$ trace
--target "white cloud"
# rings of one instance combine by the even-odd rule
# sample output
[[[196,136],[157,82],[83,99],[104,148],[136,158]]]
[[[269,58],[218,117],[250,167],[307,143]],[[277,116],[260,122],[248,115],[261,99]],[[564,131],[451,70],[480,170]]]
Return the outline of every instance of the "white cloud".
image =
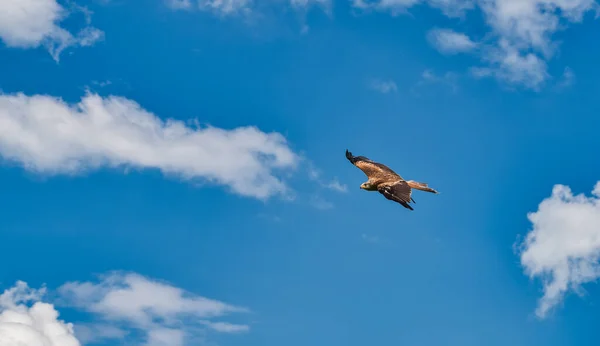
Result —
[[[47,292],[46,288],[32,289],[24,282],[18,281],[14,287],[6,290],[0,296],[0,346],[79,346],[83,344],[114,340],[122,344],[152,346],[178,346],[204,339],[208,330],[220,333],[244,333],[250,330],[249,326],[213,320],[234,313],[249,312],[246,308],[234,306],[218,301],[195,295],[166,283],[152,280],[137,274],[114,272],[104,276],[100,282],[70,282],[65,284],[52,294],[58,304],[65,308],[69,307],[90,315],[92,321],[75,325],[60,320],[54,305],[42,301]],[[129,331],[141,332],[141,341],[136,333],[129,333]]]
[[[200,9],[207,10],[223,15],[227,15],[243,13],[248,13],[251,9],[252,4],[251,0],[199,0],[198,5]]]
[[[216,322],[204,321],[201,323],[218,332],[227,333],[238,333],[247,332],[249,331],[249,327],[248,325],[244,325],[234,324],[226,322]]]
[[[79,32],[75,40],[76,43],[82,47],[91,46],[104,38],[104,32],[96,28],[90,27],[86,27]]]
[[[174,320],[180,315],[187,315],[202,318],[218,317],[229,313],[240,312],[247,312],[247,309],[229,305],[222,302],[192,295],[181,289],[165,283],[149,279],[138,274],[117,272],[104,276],[99,283],[87,282],[68,282],[57,290],[68,304],[111,319],[130,321],[137,325],[152,325],[155,318],[159,317],[166,320]],[[154,299],[161,296],[160,300]]]
[[[431,6],[439,9],[448,16],[453,17],[459,17],[463,15],[464,11],[474,7],[474,0],[352,0],[353,6],[356,8],[365,10],[369,9],[381,11],[389,11],[394,15],[405,13],[407,9],[416,5],[426,3]]]
[[[0,38],[6,46],[17,48],[33,48],[43,46],[47,48],[54,59],[58,62],[61,52],[66,48],[72,46],[89,46],[103,38],[104,32],[90,26],[83,29],[75,36],[58,24],[70,13],[55,0],[2,0],[0,4]]]
[[[53,305],[39,301],[45,293],[45,289],[36,290],[30,289],[26,283],[19,281],[13,288],[5,290],[0,297],[0,346],[80,346],[80,342],[75,337],[72,324],[59,320],[59,315]],[[27,303],[33,303],[30,307]]]
[[[493,34],[498,38],[498,46],[485,55],[484,59],[490,61],[492,65],[489,74],[513,85],[521,85],[538,91],[550,76],[547,71],[546,60],[551,58],[557,46],[552,40],[552,35],[560,29],[564,28],[566,22],[580,22],[587,11],[598,10],[598,4],[593,0],[489,0],[481,2],[481,7],[486,15],[486,20],[492,29]]]
[[[321,188],[333,191],[340,193],[347,193],[347,187],[345,184],[341,184],[337,178],[335,178],[329,181],[323,181],[321,178],[321,172],[316,168],[309,162],[307,163],[309,179],[316,182]],[[334,204],[320,196],[317,192],[311,196],[309,200],[309,204],[313,207],[320,210],[328,210],[334,208]]]
[[[347,186],[339,182],[339,181],[336,177],[329,181],[322,181],[321,176],[322,172],[315,167],[311,163],[307,161],[308,175],[310,179],[316,182],[323,188],[329,189],[338,192],[347,192]]]
[[[262,3],[251,0],[165,0],[167,5],[168,6],[173,9],[182,10],[188,10],[199,9],[204,11],[208,11],[221,16],[242,15],[248,15],[255,11],[258,6],[267,4],[269,3]],[[330,8],[331,4],[331,0],[287,0],[284,2],[280,2],[288,5],[295,9],[306,9],[314,5],[319,6],[326,10]],[[269,5],[274,5],[271,2]]]
[[[453,54],[473,51],[478,45],[466,35],[462,33],[459,33],[449,29],[431,29],[427,35],[428,39],[437,50],[444,54]]]
[[[289,0],[292,6],[296,8],[307,8],[312,6],[313,5],[317,5],[323,7],[321,8],[329,9],[331,5],[331,1],[329,0]]]
[[[334,208],[334,205],[330,202],[322,198],[321,196],[317,195],[313,195],[310,200],[310,204],[315,208],[321,210],[328,210]]]
[[[347,187],[345,184],[341,184],[335,177],[333,180],[325,184],[324,186],[329,189],[340,192],[347,192]]]
[[[541,279],[543,284],[543,294],[536,311],[537,317],[544,318],[556,305],[560,303],[568,291],[580,293],[582,284],[596,281],[600,276],[600,181],[593,189],[591,198],[582,194],[574,195],[569,187],[562,185],[555,185],[552,191],[552,195],[541,202],[537,211],[527,215],[533,227],[522,242],[518,244],[521,262],[528,277]]]
[[[404,9],[413,6],[423,1],[419,0],[380,0],[376,1],[368,0],[352,0],[354,7],[362,9],[366,9],[373,8],[371,9],[389,10],[393,10]]]
[[[452,17],[459,17],[463,16],[464,12],[471,9],[475,8],[475,0],[429,0],[427,1],[432,7],[440,9],[446,16]]]
[[[576,81],[576,77],[573,71],[570,67],[566,66],[564,70],[562,76],[559,81],[557,85],[560,88],[566,88],[572,86]]]
[[[439,75],[430,69],[426,69],[421,73],[421,78],[412,89],[413,92],[418,93],[416,88],[428,85],[438,84],[447,86],[455,93],[458,89],[458,77],[459,77],[456,73],[448,71],[443,74]]]
[[[548,54],[552,51],[551,35],[558,30],[561,18],[571,22],[579,22],[585,12],[598,8],[595,0],[488,0],[482,2],[481,8],[485,11],[488,24],[493,28],[496,33],[517,47],[526,49],[530,47]]]
[[[475,8],[475,3],[479,6],[490,29],[486,39],[487,43],[479,52],[486,66],[477,67],[473,70],[477,76],[492,76],[508,84],[539,90],[550,76],[547,71],[546,61],[552,57],[557,48],[552,36],[557,31],[565,28],[568,23],[581,22],[586,13],[594,11],[598,13],[599,6],[595,0],[482,0],[476,1],[464,0],[353,0],[355,7],[366,9],[372,8],[389,11],[394,14],[406,11],[410,7],[423,3],[440,9],[448,16],[462,15],[464,11]],[[444,53],[460,51],[473,51],[474,43],[468,36],[451,31],[434,31],[427,36],[434,46]]]
[[[245,325],[238,325],[220,321],[213,321],[214,318],[221,318],[233,313],[240,313],[249,312],[246,308],[234,306],[219,301],[197,296],[164,282],[155,281],[137,274],[116,272],[105,276],[98,282],[70,282],[65,284],[58,289],[58,293],[61,298],[61,304],[91,313],[105,323],[126,328],[133,328],[143,332],[146,336],[146,346],[176,346],[183,345],[186,339],[195,337],[199,327],[204,326],[221,333],[233,333],[248,332],[249,326]]]
[[[111,96],[106,98],[93,94],[86,94],[78,104],[68,104],[58,98],[42,95],[29,96],[20,94],[0,94],[0,156],[7,160],[19,163],[27,170],[45,174],[74,174],[106,167],[130,167],[144,169],[158,169],[167,174],[174,175],[183,179],[206,181],[226,186],[236,193],[263,199],[278,194],[287,196],[290,192],[285,183],[274,174],[295,168],[299,158],[288,146],[284,137],[278,133],[265,133],[254,127],[240,127],[232,129],[222,129],[214,127],[187,126],[184,122],[172,119],[163,121],[134,102],[125,98]]]
[[[192,4],[191,0],[165,0],[168,7],[170,7],[174,9],[190,9],[192,8]]]
[[[506,41],[501,40],[497,49],[489,50],[484,59],[489,62],[489,67],[477,67],[470,69],[473,75],[480,78],[493,76],[509,85],[521,85],[534,90],[539,90],[543,85],[549,76],[546,62],[536,55],[532,53],[524,53],[512,46]]]
[[[148,346],[175,346],[184,345],[185,334],[182,330],[162,328],[151,330],[148,333],[148,341],[143,345]]]
[[[391,80],[386,80],[374,79],[369,83],[369,87],[374,90],[378,91],[385,94],[392,92],[396,92],[398,88],[395,82]]]
[[[379,243],[380,239],[378,236],[370,235],[366,234],[362,233],[364,234],[361,234],[361,238],[365,241],[371,243]]]
[[[85,344],[98,342],[103,340],[112,339],[117,339],[121,340],[125,338],[128,334],[125,330],[113,325],[100,323],[82,324],[79,323],[74,326],[75,334],[81,343],[85,345]]]

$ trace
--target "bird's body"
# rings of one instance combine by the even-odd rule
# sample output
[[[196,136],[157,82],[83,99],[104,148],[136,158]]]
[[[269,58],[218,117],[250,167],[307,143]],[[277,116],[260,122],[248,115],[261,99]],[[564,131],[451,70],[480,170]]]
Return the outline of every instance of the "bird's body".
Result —
[[[411,210],[414,209],[408,204],[411,202],[416,203],[411,196],[412,189],[420,190],[437,194],[437,191],[428,187],[426,183],[422,183],[411,180],[407,181],[391,169],[383,164],[375,162],[363,156],[354,156],[346,149],[346,158],[354,165],[363,171],[367,175],[368,180],[360,185],[360,188],[367,191],[379,191],[385,198],[396,202]]]

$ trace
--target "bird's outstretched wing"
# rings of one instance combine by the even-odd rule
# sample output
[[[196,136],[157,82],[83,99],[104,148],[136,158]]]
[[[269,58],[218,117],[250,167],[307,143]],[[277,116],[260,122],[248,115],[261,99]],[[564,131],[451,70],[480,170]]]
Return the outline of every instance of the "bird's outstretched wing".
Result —
[[[412,199],[413,203],[414,201],[411,196],[412,188],[403,180],[399,180],[392,183],[386,183],[378,185],[378,190],[383,196],[389,200],[395,201],[403,206],[408,209],[414,210],[409,204]]]
[[[352,153],[346,150],[346,158],[354,165],[363,171],[369,178],[374,177],[381,177],[385,179],[402,179],[402,177],[388,167],[380,163],[375,162],[363,156],[353,156]]]

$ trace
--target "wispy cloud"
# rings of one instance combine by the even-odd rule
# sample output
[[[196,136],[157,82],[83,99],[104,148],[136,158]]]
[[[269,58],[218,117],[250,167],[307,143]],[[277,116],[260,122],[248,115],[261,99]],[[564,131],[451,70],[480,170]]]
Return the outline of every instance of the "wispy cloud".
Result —
[[[74,346],[112,340],[120,344],[153,346],[181,346],[192,341],[204,338],[206,331],[221,333],[245,333],[251,329],[248,325],[230,323],[221,320],[231,314],[238,313],[247,313],[249,309],[230,305],[220,301],[198,296],[174,286],[133,273],[113,272],[94,282],[69,282],[52,292],[56,305],[77,310],[80,314],[87,314],[86,318],[87,322],[75,325],[60,320],[55,305],[43,301],[47,292],[46,288],[32,289],[24,282],[20,281],[0,295],[0,346],[23,345]]]
[[[422,72],[420,79],[412,89],[413,93],[419,94],[418,88],[428,85],[434,85],[439,84],[450,88],[454,92],[458,91],[458,79],[459,75],[454,72],[450,72],[450,71],[440,75],[436,74],[433,70],[427,69]]]
[[[191,0],[164,0],[167,5],[167,6],[173,9],[180,10],[187,9],[191,9],[193,5]]]
[[[341,184],[337,179],[338,178],[335,178],[329,182],[324,184],[323,186],[329,189],[340,192],[347,192],[347,187],[345,184]]]
[[[361,238],[365,241],[370,243],[374,243],[375,244],[380,242],[380,238],[377,236],[365,234],[363,234],[365,233],[361,234]]]
[[[103,276],[98,282],[74,282],[66,283],[57,290],[60,305],[87,312],[100,322],[101,328],[89,328],[92,338],[99,339],[103,337],[108,339],[124,337],[117,331],[132,328],[145,333],[145,345],[162,345],[179,346],[184,344],[185,340],[197,336],[199,327],[203,326],[220,333],[239,333],[249,331],[250,327],[222,321],[214,321],[215,318],[222,318],[233,313],[246,313],[249,309],[230,305],[220,301],[194,295],[170,284],[150,279],[138,274],[116,272]],[[106,331],[107,326],[111,326],[110,335]],[[100,331],[101,335],[93,334]]]
[[[575,0],[571,1],[549,0],[496,0],[482,1],[460,0],[354,0],[355,7],[363,9],[389,10],[392,14],[400,13],[417,4],[426,3],[433,7],[439,8],[448,16],[462,15],[466,11],[473,9],[478,5],[490,30],[485,36],[485,46],[475,42],[465,34],[459,33],[449,29],[434,29],[427,37],[433,45],[444,54],[462,52],[475,52],[480,58],[483,64],[472,69],[472,75],[479,77],[493,77],[510,86],[518,86],[540,91],[550,77],[546,62],[553,57],[558,47],[551,37],[558,31],[566,28],[566,24],[581,22],[587,12],[599,12],[599,5],[593,0]]]
[[[558,79],[557,87],[560,89],[568,88],[575,84],[576,81],[576,77],[573,71],[570,67],[565,67],[563,74],[559,80]]]
[[[368,84],[370,88],[377,91],[385,94],[393,92],[396,92],[398,89],[396,84],[394,81],[390,80],[373,79]]]
[[[217,322],[205,321],[201,321],[202,324],[205,325],[215,331],[223,333],[241,333],[247,332],[251,329],[248,325],[244,325],[234,324],[226,322]]]
[[[129,335],[128,331],[122,329],[116,326],[108,324],[107,322],[103,322],[99,323],[79,323],[74,326],[75,334],[80,342],[85,345],[92,343],[97,343],[106,340],[123,340]]]
[[[265,6],[267,3],[260,3],[253,0],[165,0],[168,7],[177,10],[196,10],[207,11],[223,17],[241,15],[250,15],[258,10],[259,5]],[[305,10],[314,6],[320,7],[327,11],[331,6],[330,0],[288,0],[283,2],[268,4],[271,5],[285,5],[297,10]]]
[[[328,210],[334,208],[334,204],[322,198],[321,196],[317,195],[313,195],[310,200],[310,204],[315,208],[321,210]]]
[[[431,6],[440,9],[445,14],[450,17],[462,17],[465,11],[474,8],[474,0],[352,0],[353,7],[363,10],[388,11],[395,15],[407,13],[407,10],[411,7],[423,3],[427,3]]]
[[[105,87],[113,84],[112,81],[108,80],[104,80],[106,81],[92,81],[91,83],[96,86],[103,87]]]
[[[276,215],[264,213],[260,213],[256,215],[258,216],[257,217],[272,223],[278,223],[282,221],[282,218]]]
[[[73,6],[73,10],[83,12],[86,17],[87,26],[74,35],[59,25],[70,13],[55,0],[13,0],[0,2],[0,38],[7,47],[26,49],[43,46],[47,48],[55,61],[59,61],[61,52],[68,47],[81,46],[90,46],[104,38],[104,33],[100,30],[91,26],[91,12],[83,7]]]
[[[574,195],[569,187],[562,185],[555,185],[550,196],[540,203],[537,211],[527,215],[533,227],[523,241],[516,244],[523,268],[529,277],[541,279],[544,293],[535,312],[539,318],[544,318],[562,301],[565,294],[569,291],[581,293],[581,284],[595,282],[600,276],[600,181],[594,188],[590,197],[583,194]]]
[[[250,0],[198,0],[198,7],[203,10],[211,11],[225,16],[234,14],[247,13],[251,11],[251,7],[252,3]]]
[[[462,33],[459,33],[449,29],[433,29],[428,32],[427,37],[431,44],[439,51],[444,54],[454,54],[467,52],[471,52],[477,48],[477,43],[473,41],[466,35]]]
[[[340,183],[338,179],[334,178],[330,180],[324,180],[321,178],[322,174],[320,170],[318,170],[311,162],[305,162],[307,163],[309,179],[310,179],[318,183],[320,187],[338,192],[342,192],[343,193],[347,192],[347,185]]]

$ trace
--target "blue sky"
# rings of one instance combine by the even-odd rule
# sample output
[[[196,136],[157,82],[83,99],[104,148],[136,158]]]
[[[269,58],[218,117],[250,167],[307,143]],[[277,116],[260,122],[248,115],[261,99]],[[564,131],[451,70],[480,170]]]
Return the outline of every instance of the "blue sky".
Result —
[[[596,345],[600,266],[600,165],[597,160],[599,118],[596,34],[595,1],[524,0],[350,1],[151,0],[144,3],[119,0],[5,0],[0,2],[0,173],[2,188],[0,231],[3,246],[0,255],[0,346],[158,345],[291,346],[312,344],[335,345],[546,345]],[[345,149],[386,164],[406,178],[426,182],[441,192],[438,196],[415,191],[414,212],[358,187],[367,178],[343,156]]]

